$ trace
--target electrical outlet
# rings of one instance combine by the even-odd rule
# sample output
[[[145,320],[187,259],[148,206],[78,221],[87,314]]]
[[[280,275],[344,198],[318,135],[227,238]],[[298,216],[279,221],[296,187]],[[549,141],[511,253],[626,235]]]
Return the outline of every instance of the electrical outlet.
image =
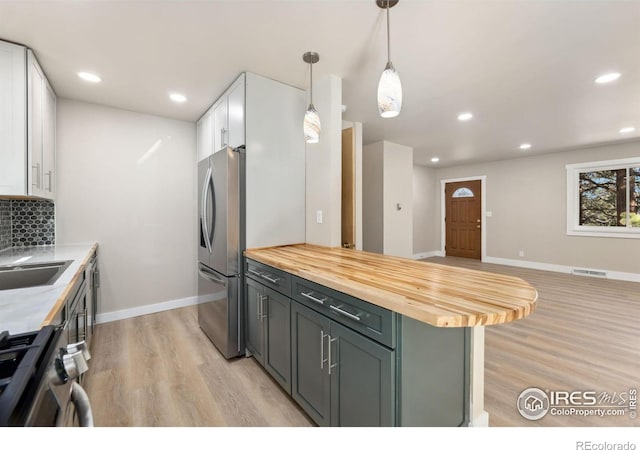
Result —
[[[524,251],[520,250],[518,253],[519,257],[524,257]]]
[[[321,210],[317,210],[316,213],[316,223],[318,224],[322,224],[323,222],[323,211]]]
[[[487,211],[486,214],[487,217],[492,217],[492,211]]]

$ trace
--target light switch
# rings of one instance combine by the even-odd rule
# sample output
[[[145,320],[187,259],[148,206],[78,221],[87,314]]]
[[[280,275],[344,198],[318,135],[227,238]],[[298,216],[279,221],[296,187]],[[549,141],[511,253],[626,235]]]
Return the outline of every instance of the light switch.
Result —
[[[492,211],[487,211],[486,214],[487,217],[492,217]]]
[[[316,223],[318,224],[322,224],[323,222],[323,211],[321,210],[317,210],[316,213]]]

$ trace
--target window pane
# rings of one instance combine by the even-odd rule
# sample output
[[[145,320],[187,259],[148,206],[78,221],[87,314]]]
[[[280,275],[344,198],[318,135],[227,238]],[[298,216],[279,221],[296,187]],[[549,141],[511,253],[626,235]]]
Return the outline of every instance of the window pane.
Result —
[[[630,194],[630,204],[631,220],[630,222],[632,227],[640,227],[640,167],[630,169],[630,188],[629,186]]]
[[[474,196],[473,192],[469,189],[464,187],[458,189],[454,192],[452,196],[453,198],[470,197],[474,197]]]
[[[585,226],[614,227],[626,227],[626,206],[627,202],[626,183],[626,168],[618,170],[607,170],[586,172],[580,173],[580,225]]]

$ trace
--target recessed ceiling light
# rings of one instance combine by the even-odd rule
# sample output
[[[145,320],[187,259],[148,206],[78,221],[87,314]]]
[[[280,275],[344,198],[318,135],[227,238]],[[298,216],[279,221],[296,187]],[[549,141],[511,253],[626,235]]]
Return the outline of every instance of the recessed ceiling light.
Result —
[[[170,93],[170,95],[169,96],[172,101],[179,103],[185,102],[187,99],[184,95],[177,93]]]
[[[604,84],[612,82],[620,78],[621,74],[617,72],[610,72],[612,73],[607,73],[600,76],[595,79],[595,83],[600,84]]]
[[[458,118],[459,121],[467,121],[473,118],[473,114],[470,112],[463,112],[465,113],[460,113],[457,118]]]
[[[431,162],[434,163],[435,163],[439,162],[439,158],[437,157],[433,157],[432,159],[431,157]]]
[[[78,72],[77,75],[82,79],[89,82],[96,83],[101,82],[102,80],[99,76],[93,73],[87,72]]]
[[[619,132],[623,134],[630,133],[634,131],[635,131],[635,127],[630,126],[628,127],[624,127],[619,130]]]
[[[529,143],[524,143],[520,145],[519,148],[523,150],[527,150],[531,148],[533,146]]]

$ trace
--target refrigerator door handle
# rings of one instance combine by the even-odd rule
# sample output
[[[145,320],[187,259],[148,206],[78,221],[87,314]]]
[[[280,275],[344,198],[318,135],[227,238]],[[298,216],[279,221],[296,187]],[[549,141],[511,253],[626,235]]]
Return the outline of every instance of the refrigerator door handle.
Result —
[[[211,220],[212,228],[208,237],[209,241],[209,245],[210,253],[212,253],[214,236],[215,235],[217,212],[217,206],[215,198],[215,186],[213,178],[213,173],[210,167],[209,174],[207,184],[211,190],[212,202]]]
[[[227,284],[227,280],[226,278],[212,272],[208,270],[201,265],[200,264],[199,270],[199,274],[204,278],[205,278],[214,283],[225,286]]]
[[[202,193],[201,213],[200,217],[201,227],[201,231],[203,234],[206,247],[210,254],[211,252],[212,254],[211,241],[209,236],[209,232],[207,224],[207,218],[208,214],[207,201],[209,190],[211,174],[211,168],[209,168],[205,177]]]

